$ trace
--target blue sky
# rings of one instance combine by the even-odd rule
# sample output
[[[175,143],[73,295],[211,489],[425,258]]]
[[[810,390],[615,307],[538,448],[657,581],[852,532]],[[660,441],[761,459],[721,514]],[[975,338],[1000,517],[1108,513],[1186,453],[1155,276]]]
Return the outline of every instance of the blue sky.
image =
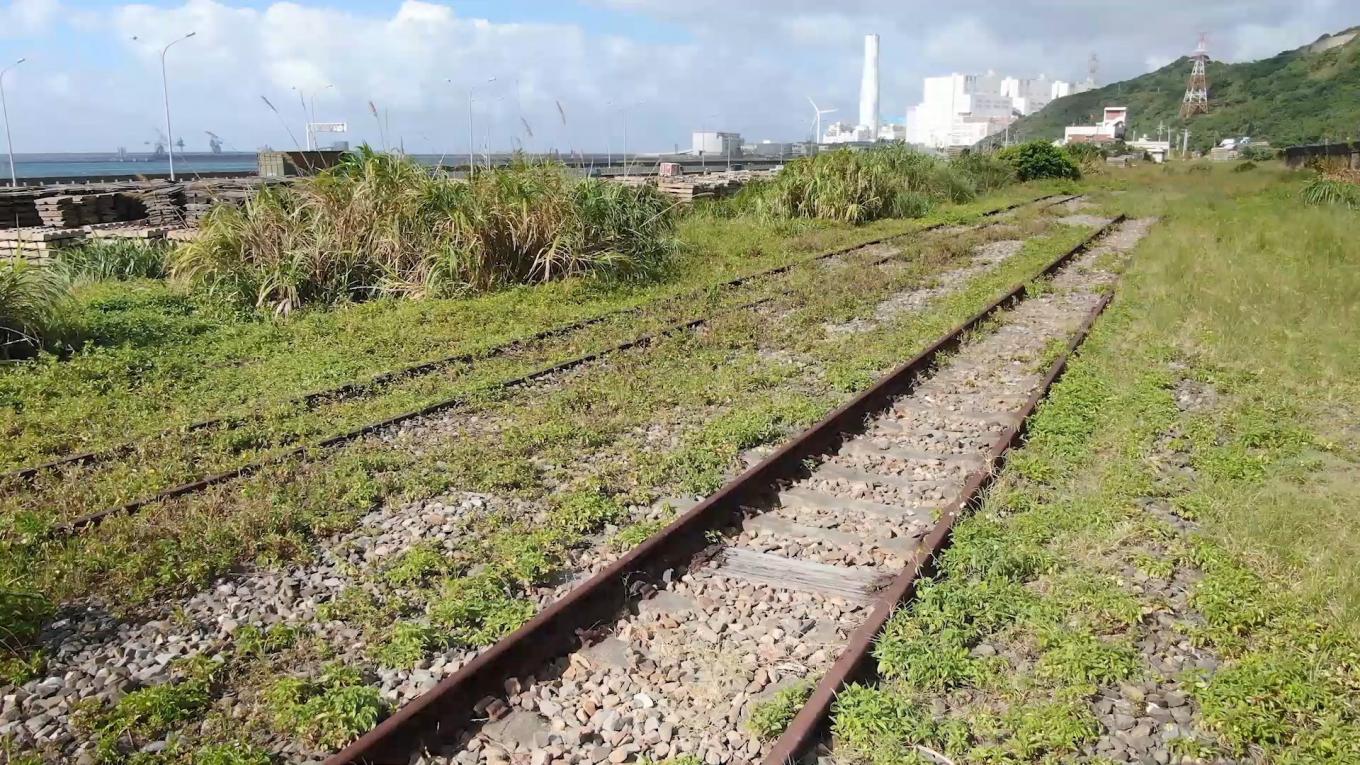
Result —
[[[1192,48],[1199,31],[1208,31],[1216,59],[1257,59],[1360,22],[1360,7],[1350,0],[1145,0],[1139,5],[1080,0],[954,0],[947,4],[917,2],[778,0],[584,0],[532,2],[528,0],[293,0],[149,0],[138,4],[104,0],[0,0],[0,60],[30,59],[4,79],[17,152],[112,150],[119,145],[141,150],[163,127],[158,54],[161,44],[192,30],[198,35],[170,52],[175,131],[191,148],[205,148],[208,129],[223,136],[231,148],[284,147],[301,138],[305,116],[298,91],[314,100],[317,119],[349,122],[351,142],[402,143],[413,151],[467,151],[467,87],[480,82],[474,109],[477,145],[619,150],[626,127],[631,151],[687,145],[690,130],[705,127],[739,130],[749,139],[794,140],[809,135],[808,96],[850,118],[855,109],[862,35],[875,31],[882,36],[883,117],[897,122],[919,97],[921,76],[986,70],[1080,80],[1090,51],[1100,53],[1102,81],[1126,78],[1166,63]],[[370,101],[385,117],[386,131],[370,112]],[[278,117],[263,104],[263,95],[280,110]],[[557,114],[559,101],[569,117],[564,125]]]

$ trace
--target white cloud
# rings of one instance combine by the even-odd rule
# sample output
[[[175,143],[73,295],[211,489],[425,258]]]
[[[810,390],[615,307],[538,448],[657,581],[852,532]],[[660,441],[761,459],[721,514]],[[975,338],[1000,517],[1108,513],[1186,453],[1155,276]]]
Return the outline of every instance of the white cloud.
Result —
[[[7,4],[0,4],[0,36],[19,36],[37,33],[49,26],[56,18],[61,8],[59,0],[12,0]]]
[[[1132,76],[1189,52],[1199,31],[1209,30],[1213,56],[1235,60],[1273,54],[1345,26],[1353,11],[1340,0],[1147,0],[1137,5],[1069,0],[953,0],[946,4],[805,0],[593,0],[626,21],[628,13],[651,20],[640,27],[666,29],[665,41],[605,34],[571,23],[496,23],[463,15],[454,1],[408,0],[395,7],[356,3],[343,10],[329,0],[298,0],[243,7],[231,0],[181,0],[177,5],[127,4],[76,12],[54,0],[0,0],[0,34],[44,38],[41,68],[35,60],[18,112],[29,118],[15,129],[35,149],[138,147],[160,126],[160,46],[192,30],[198,34],[169,52],[171,88],[177,128],[189,143],[211,129],[239,149],[290,141],[259,98],[268,95],[298,136],[305,116],[295,87],[314,101],[319,120],[347,121],[356,129],[350,140],[379,140],[368,102],[389,113],[393,132],[418,150],[466,150],[467,87],[478,82],[477,130],[491,129],[496,146],[508,146],[523,114],[536,132],[530,147],[619,148],[626,118],[631,146],[661,148],[687,141],[689,129],[705,126],[742,130],[750,139],[803,137],[809,115],[805,95],[850,116],[856,103],[862,34],[882,35],[883,115],[896,120],[919,97],[920,77],[952,71],[997,71],[1083,79],[1089,52],[1100,52],[1104,82]],[[62,55],[64,41],[94,39],[103,53],[95,65]],[[59,78],[38,94],[39,70]],[[570,121],[562,127],[554,101],[561,101]]]

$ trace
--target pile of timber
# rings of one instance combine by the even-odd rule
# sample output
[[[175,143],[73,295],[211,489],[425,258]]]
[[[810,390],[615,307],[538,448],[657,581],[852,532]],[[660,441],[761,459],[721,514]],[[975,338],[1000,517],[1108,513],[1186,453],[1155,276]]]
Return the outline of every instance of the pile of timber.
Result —
[[[38,197],[38,191],[30,189],[15,189],[17,190],[0,191],[0,230],[32,227],[41,225],[41,219],[35,204]]]
[[[83,229],[60,229],[40,227],[32,228],[9,229],[0,232],[0,257],[21,257],[37,261],[47,260],[57,251],[79,245],[85,239],[86,233]]]
[[[185,184],[185,220],[188,225],[195,226],[199,225],[211,209],[222,204],[240,208],[258,192],[261,186],[278,181],[274,179],[254,178],[226,178],[195,181]]]
[[[92,194],[73,195],[57,194],[36,200],[35,205],[43,225],[48,227],[63,229],[113,222],[118,220],[116,193],[96,193]]]
[[[186,220],[184,208],[185,200],[184,187],[180,184],[157,184],[141,191],[140,198],[145,208],[147,222],[154,226],[182,226]]]
[[[734,193],[752,180],[771,177],[776,173],[772,171],[740,170],[691,175],[665,176],[640,176],[624,178],[611,178],[612,181],[631,186],[650,185],[654,186],[663,193],[683,203],[689,203],[698,198],[721,198]]]

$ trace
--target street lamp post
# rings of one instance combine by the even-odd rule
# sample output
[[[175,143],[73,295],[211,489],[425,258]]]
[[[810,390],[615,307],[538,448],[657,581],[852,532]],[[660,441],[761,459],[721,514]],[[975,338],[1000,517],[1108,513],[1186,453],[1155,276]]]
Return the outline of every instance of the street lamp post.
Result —
[[[17,182],[14,153],[6,103],[4,94],[3,83],[4,75],[11,69],[25,62],[26,58],[21,58],[12,64],[0,70],[0,111],[3,111],[11,182],[11,187],[17,187]]]
[[[174,138],[172,128],[166,64],[166,55],[169,49],[174,45],[195,36],[197,32],[191,32],[173,41],[165,46],[161,52],[161,63],[163,86],[163,92],[165,112],[169,163],[169,173],[171,182],[176,179],[174,165]]]
[[[468,93],[468,174],[471,178],[475,160],[474,156],[475,150],[475,138],[473,122],[473,96],[477,85],[469,86]],[[484,84],[490,84],[495,82],[497,78],[493,76],[487,79]]]

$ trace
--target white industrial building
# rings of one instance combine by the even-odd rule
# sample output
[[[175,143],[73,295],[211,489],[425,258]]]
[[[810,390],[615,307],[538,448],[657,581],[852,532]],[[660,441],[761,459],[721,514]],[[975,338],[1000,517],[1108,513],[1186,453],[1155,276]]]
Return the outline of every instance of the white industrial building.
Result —
[[[1018,117],[1037,112],[1054,99],[1071,93],[1071,83],[1050,80],[1043,76],[1032,78],[1004,77],[990,71],[984,75],[954,73],[949,75],[925,78],[923,82],[923,101],[907,111],[906,140],[911,143],[937,148],[970,146],[987,137],[1003,130]]]
[[[735,132],[711,131],[693,131],[692,136],[691,154],[698,156],[706,156],[735,157],[741,155],[742,138],[740,134]]]

